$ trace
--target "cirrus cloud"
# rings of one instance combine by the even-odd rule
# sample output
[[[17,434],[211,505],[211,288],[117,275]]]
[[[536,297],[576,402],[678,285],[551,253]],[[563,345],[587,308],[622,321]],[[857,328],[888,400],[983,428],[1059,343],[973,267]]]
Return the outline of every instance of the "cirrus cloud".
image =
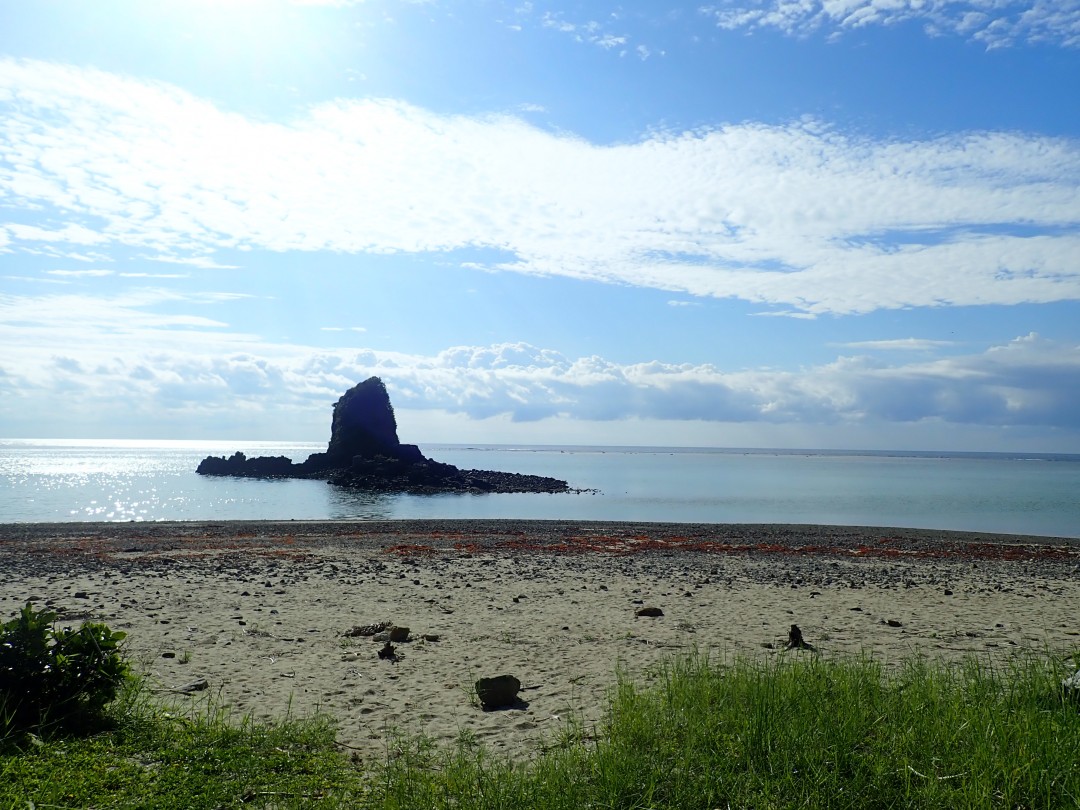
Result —
[[[749,2],[733,0],[701,7],[701,12],[714,18],[718,26],[725,29],[774,28],[790,35],[803,35],[820,30],[844,32],[872,25],[895,25],[908,22],[921,23],[929,35],[957,35],[985,44],[988,48],[1006,47],[1021,43],[1046,43],[1070,47],[1080,47],[1080,2],[1069,0],[756,0]]]
[[[700,297],[737,298],[796,315],[844,314],[920,306],[1038,303],[1080,299],[1080,147],[1074,140],[1001,132],[970,133],[918,141],[878,140],[843,134],[815,120],[774,127],[749,123],[682,133],[658,133],[633,143],[595,144],[569,134],[550,133],[512,115],[442,115],[393,100],[336,101],[317,105],[290,123],[270,123],[231,113],[174,87],[65,65],[0,59],[0,210],[37,210],[37,224],[0,223],[11,252],[60,243],[143,250],[212,270],[214,251],[233,249],[283,252],[416,253],[487,247],[512,256],[491,269],[655,288]]]

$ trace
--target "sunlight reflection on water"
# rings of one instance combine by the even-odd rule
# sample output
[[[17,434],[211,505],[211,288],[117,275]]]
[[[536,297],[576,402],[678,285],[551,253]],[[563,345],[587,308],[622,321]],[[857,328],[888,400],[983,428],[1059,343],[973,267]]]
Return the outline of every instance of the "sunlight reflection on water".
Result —
[[[756,523],[760,522],[900,526],[1079,537],[1080,533],[1080,457],[1024,458],[1009,456],[942,455],[594,448],[495,448],[440,445],[421,448],[431,458],[463,467],[550,475],[595,492],[564,495],[382,495],[344,490],[316,481],[207,478],[194,474],[199,461],[208,454],[285,455],[298,461],[325,447],[322,443],[158,442],[47,442],[0,440],[0,522],[107,520],[343,519],[478,518]]]

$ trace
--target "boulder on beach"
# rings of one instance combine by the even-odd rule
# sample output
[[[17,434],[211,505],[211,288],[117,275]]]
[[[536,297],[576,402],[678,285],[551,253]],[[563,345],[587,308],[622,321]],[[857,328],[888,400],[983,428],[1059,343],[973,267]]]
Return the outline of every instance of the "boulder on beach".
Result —
[[[335,485],[374,492],[425,494],[456,492],[469,493],[507,493],[511,492],[562,493],[571,491],[566,481],[549,477],[481,470],[464,470],[426,458],[417,446],[400,442],[393,408],[383,380],[372,376],[349,390],[334,404],[329,445],[325,452],[311,454],[304,462],[296,463],[284,456],[248,458],[242,451],[227,457],[210,456],[202,460],[195,472],[203,475],[254,478],[300,478],[325,480]]]
[[[508,707],[518,704],[518,694],[521,688],[521,683],[516,677],[506,674],[492,677],[483,677],[477,680],[475,684],[476,693],[482,707],[486,710]]]

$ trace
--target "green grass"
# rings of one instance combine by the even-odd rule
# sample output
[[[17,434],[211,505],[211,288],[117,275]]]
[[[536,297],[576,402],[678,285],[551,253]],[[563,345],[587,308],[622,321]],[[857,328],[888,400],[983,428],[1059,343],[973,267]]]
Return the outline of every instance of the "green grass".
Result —
[[[494,757],[466,737],[447,749],[417,738],[395,740],[379,768],[359,771],[333,741],[333,724],[326,719],[233,725],[213,710],[180,720],[135,699],[113,709],[117,727],[89,739],[60,738],[9,750],[0,757],[0,808],[55,807],[178,807],[567,808],[840,808],[1055,808],[1080,806],[1080,706],[1059,693],[1069,662],[1047,656],[1023,656],[996,668],[976,658],[956,667],[915,659],[893,671],[870,659],[832,661],[801,655],[715,666],[699,655],[673,661],[642,683],[623,679],[614,687],[607,721],[597,730],[571,725],[532,761],[515,765]]]
[[[363,781],[340,754],[334,742],[334,726],[326,717],[269,724],[230,723],[224,713],[205,706],[185,712],[168,711],[145,700],[138,684],[110,709],[110,727],[87,738],[59,737],[43,741],[33,736],[8,743],[0,752],[0,808],[174,808],[354,806]]]

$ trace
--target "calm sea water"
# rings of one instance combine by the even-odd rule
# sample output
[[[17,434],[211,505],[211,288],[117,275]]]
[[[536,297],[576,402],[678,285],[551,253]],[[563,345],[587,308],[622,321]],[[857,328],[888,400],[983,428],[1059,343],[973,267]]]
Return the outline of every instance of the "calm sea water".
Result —
[[[491,469],[554,476],[595,492],[564,495],[375,495],[342,490],[317,481],[267,481],[200,477],[193,470],[207,454],[284,455],[299,460],[326,447],[321,443],[286,443],[0,440],[0,522],[269,519],[497,518],[701,522],[800,523],[895,526],[1080,537],[1080,455],[951,454],[660,448],[422,446],[427,456],[465,468]]]

